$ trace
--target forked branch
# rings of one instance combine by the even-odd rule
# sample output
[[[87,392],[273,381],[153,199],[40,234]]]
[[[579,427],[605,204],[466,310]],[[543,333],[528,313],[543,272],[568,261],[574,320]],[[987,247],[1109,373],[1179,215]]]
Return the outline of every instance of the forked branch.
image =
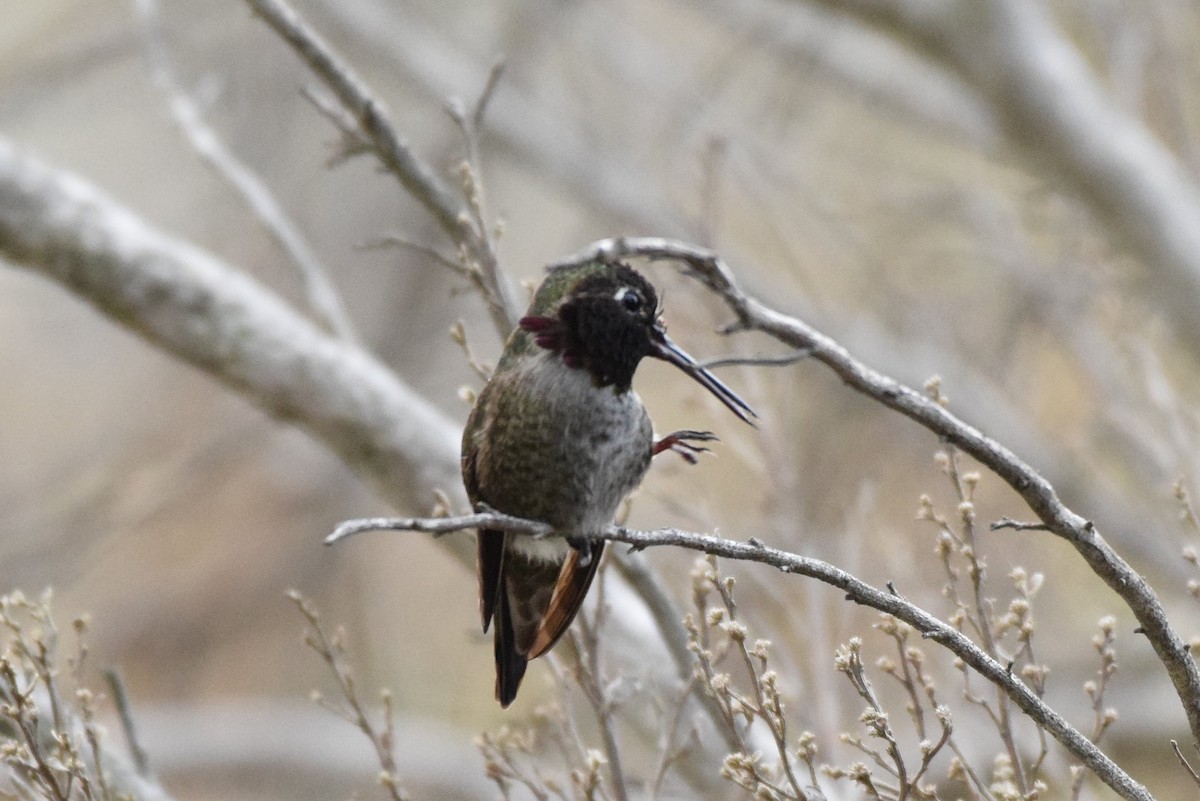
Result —
[[[800,320],[777,311],[741,291],[726,263],[713,251],[673,240],[648,237],[602,239],[560,263],[575,263],[592,259],[639,257],[683,262],[687,273],[720,297],[737,318],[727,331],[760,331],[794,348],[807,350],[811,359],[830,367],[847,385],[920,424],[947,443],[960,448],[1009,484],[1023,499],[1047,530],[1069,542],[1093,570],[1129,607],[1169,675],[1186,715],[1194,738],[1200,741],[1200,669],[1191,657],[1187,646],[1171,625],[1162,604],[1149,584],[1105,541],[1093,523],[1064,505],[1049,481],[1005,446],[955,416],[936,400],[873,369],[853,357],[841,344]]]
[[[340,56],[283,0],[246,0],[251,8],[299,55],[334,94],[346,111],[346,122],[356,124],[363,138],[363,142],[412,197],[423,205],[442,229],[459,247],[477,277],[494,324],[506,336],[517,320],[506,276],[499,271],[493,241],[475,205],[461,200],[427,163],[420,158],[395,127],[383,104]],[[491,90],[486,89],[472,116],[472,125],[477,125]]]

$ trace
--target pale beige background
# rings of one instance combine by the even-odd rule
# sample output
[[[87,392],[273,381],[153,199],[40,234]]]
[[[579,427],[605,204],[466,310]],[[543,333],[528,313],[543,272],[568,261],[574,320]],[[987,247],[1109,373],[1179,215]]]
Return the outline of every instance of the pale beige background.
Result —
[[[720,247],[753,290],[824,329],[872,365],[915,386],[939,373],[954,409],[1027,457],[1157,585],[1189,637],[1196,629],[1171,482],[1195,481],[1197,360],[1158,313],[1155,270],[1127,254],[1072,193],[1003,138],[977,98],[933,64],[806,6],[669,2],[354,2],[300,6],[381,95],[418,152],[447,174],[462,156],[456,132],[441,107],[448,95],[474,96],[498,53],[508,58],[483,142],[489,209],[504,220],[501,258],[517,279],[535,282],[542,265],[599,237],[622,233],[676,235]],[[314,598],[329,621],[345,623],[363,686],[392,688],[409,730],[478,789],[481,767],[470,741],[475,731],[526,715],[550,693],[547,675],[534,666],[521,701],[505,716],[491,700],[491,643],[478,631],[474,577],[421,535],[365,538],[330,551],[319,540],[341,518],[387,512],[329,453],[186,366],[180,366],[36,275],[0,264],[0,590],[54,587],[61,616],[91,613],[94,662],[122,669],[160,774],[178,798],[323,798],[370,792],[376,769],[353,730],[308,705],[308,692],[328,679],[300,642],[301,620],[282,593],[293,586]],[[939,443],[911,423],[853,394],[822,368],[799,366],[722,372],[764,415],[760,433],[744,428],[668,367],[647,366],[637,381],[659,428],[710,427],[723,437],[715,459],[656,467],[634,505],[633,523],[721,529],[831,560],[940,609],[932,530],[912,520],[921,492],[952,513],[950,491],[931,459]],[[498,351],[479,303],[436,264],[402,251],[362,251],[354,246],[392,232],[444,247],[426,216],[365,157],[326,170],[334,131],[298,93],[313,78],[240,2],[163,3],[167,45],[180,73],[232,150],[257,170],[316,246],[368,346],[454,418],[466,418],[459,387],[478,384],[446,332],[461,317],[485,359]],[[302,305],[297,276],[237,199],[191,152],[141,67],[142,33],[131,3],[3,0],[0,18],[0,133],[43,159],[88,178],[152,223],[218,254]],[[1038,534],[987,535],[994,593],[1007,598],[1006,574],[1017,563],[1049,575],[1037,607],[1039,657],[1053,665],[1050,698],[1087,730],[1090,713],[1079,685],[1095,667],[1089,641],[1099,616],[1118,614],[1121,672],[1109,700],[1123,715],[1111,742],[1165,798],[1179,772],[1162,739],[1188,739],[1167,683],[1115,600],[1065,546]],[[1147,18],[1110,3],[1053,2],[1061,30],[1087,55],[1107,90],[1193,166],[1200,65],[1196,8],[1162,1]],[[752,568],[734,568],[763,635],[779,642],[798,714],[831,745],[858,706],[831,668],[833,647],[875,619],[828,590]],[[724,341],[710,332],[727,318],[711,297],[659,267],[673,337],[697,356],[771,351],[764,340]],[[984,476],[979,519],[1029,516],[996,478]],[[650,555],[685,599],[690,555]]]

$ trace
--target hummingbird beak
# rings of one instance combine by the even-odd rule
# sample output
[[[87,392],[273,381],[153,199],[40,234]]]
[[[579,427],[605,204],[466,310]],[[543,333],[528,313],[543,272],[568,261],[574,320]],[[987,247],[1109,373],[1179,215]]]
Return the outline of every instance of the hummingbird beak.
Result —
[[[653,327],[651,337],[651,355],[676,366],[706,388],[742,420],[751,425],[755,425],[752,419],[759,417],[751,407],[715,376],[699,364],[668,337],[660,323]]]

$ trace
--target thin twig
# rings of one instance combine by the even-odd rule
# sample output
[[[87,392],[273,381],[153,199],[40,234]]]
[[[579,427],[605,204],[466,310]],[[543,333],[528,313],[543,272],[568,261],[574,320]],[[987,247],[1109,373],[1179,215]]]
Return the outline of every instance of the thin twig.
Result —
[[[292,221],[274,195],[258,175],[228,149],[215,130],[205,122],[200,106],[183,88],[176,75],[167,51],[157,0],[134,0],[142,23],[142,36],[145,58],[152,82],[163,92],[172,116],[198,156],[241,197],[254,216],[300,272],[308,302],[326,329],[350,343],[357,339],[349,316],[323,264],[297,225]]]
[[[371,742],[381,769],[378,780],[394,801],[409,801],[409,795],[400,785],[394,749],[394,726],[390,692],[382,693],[384,705],[384,725],[382,733],[372,722],[358,695],[354,679],[344,658],[344,650],[340,634],[329,636],[314,605],[297,591],[291,590],[287,595],[308,622],[304,642],[318,654],[331,670],[346,706],[342,706],[317,696],[321,705],[358,728]]]
[[[305,85],[300,92],[341,134],[341,140],[325,163],[326,168],[333,168],[356,156],[371,154],[373,150],[372,143],[362,132],[355,118],[332,96],[316,85]]]
[[[480,234],[480,238],[466,259],[472,276],[489,307],[501,339],[506,339],[515,320],[516,305],[510,283],[500,270],[496,239],[499,230],[490,224],[484,187],[481,142],[482,124],[487,106],[497,87],[504,68],[504,61],[501,57],[494,63],[485,81],[484,88],[468,112],[459,99],[453,98],[447,105],[448,112],[462,134],[466,156],[461,172],[462,181],[474,227]]]
[[[485,382],[489,380],[494,370],[493,366],[485,364],[478,359],[470,346],[464,322],[460,318],[450,328],[450,337],[462,350],[467,361],[468,366]]]
[[[727,366],[788,366],[802,361],[811,355],[811,349],[805,348],[800,348],[791,353],[778,356],[762,356],[742,357],[736,356],[713,358],[699,362],[700,366],[706,369]]]
[[[494,63],[488,74],[484,87],[474,105],[471,115],[471,123],[476,131],[482,130],[484,117],[488,106],[498,87],[505,68],[505,59],[501,56]]]
[[[1173,487],[1174,494],[1180,506],[1180,518],[1193,532],[1200,531],[1200,519],[1192,502],[1184,477],[1179,477]]]
[[[647,798],[651,801],[657,801],[664,781],[669,770],[674,763],[686,755],[697,736],[696,728],[691,728],[682,742],[675,746],[676,734],[697,682],[693,675],[676,694],[670,706],[671,714],[667,716],[658,750],[659,758],[651,780],[647,784]]]
[[[968,576],[971,582],[974,612],[984,649],[994,660],[1012,662],[1000,652],[998,639],[993,632],[993,605],[985,596],[986,564],[981,556],[976,534],[973,491],[976,483],[965,479],[959,468],[959,450],[949,445],[946,450],[945,473],[951,481],[958,499],[959,523],[962,540],[966,544],[961,553],[968,563]],[[1016,784],[1021,796],[1027,795],[1029,786],[1025,766],[1015,740],[1008,701],[1001,688],[996,687],[995,715],[998,733],[1008,755]],[[943,409],[948,404],[941,392],[940,379],[927,383],[926,390],[931,400]]]
[[[813,358],[833,370],[847,385],[920,424],[949,444],[961,449],[1006,481],[1023,499],[1049,531],[1070,543],[1090,567],[1130,608],[1171,679],[1195,738],[1200,740],[1200,668],[1191,657],[1189,649],[1172,626],[1162,604],[1149,584],[1104,540],[1094,524],[1063,504],[1050,482],[1003,445],[964,422],[924,393],[911,388],[859,362],[838,342],[796,318],[778,312],[744,293],[738,286],[729,267],[715,252],[679,241],[650,237],[623,237],[598,241],[559,263],[575,264],[592,260],[636,257],[676,260],[686,265],[686,273],[720,296],[737,319],[728,330],[759,330],[794,348],[811,348]]]
[[[250,6],[279,36],[283,38],[328,86],[354,118],[388,171],[432,214],[439,224],[452,238],[457,239],[465,217],[463,205],[427,165],[421,161],[394,128],[383,107],[361,80],[331,47],[311,29],[299,14],[282,0],[246,0]]]
[[[601,673],[599,659],[599,619],[594,626],[587,615],[580,615],[580,626],[568,630],[568,634],[578,656],[577,680],[596,718],[606,759],[608,764],[612,792],[617,801],[628,801],[629,797],[620,749],[617,740],[613,718],[614,701],[608,697]]]
[[[758,543],[741,542],[710,535],[671,529],[644,531],[615,526],[584,538],[622,542],[639,549],[662,546],[677,546],[730,559],[750,561],[770,565],[787,574],[797,574],[813,578],[842,590],[848,600],[888,613],[911,625],[925,637],[944,646],[992,684],[997,686],[1036,723],[1044,727],[1066,748],[1123,798],[1152,801],[1150,793],[1043,701],[1005,665],[990,656],[961,632],[896,594],[873,587],[849,573],[823,561],[794,554]],[[546,524],[492,512],[482,512],[471,515],[446,518],[381,518],[345,521],[325,540],[329,544],[352,534],[371,530],[424,531],[437,535],[481,526],[516,533],[546,535],[551,528]]]
[[[884,616],[880,623],[874,624],[876,628],[892,638],[895,644],[900,667],[899,673],[893,664],[883,670],[896,680],[909,696],[909,710],[918,738],[923,740],[927,738],[923,704],[914,677],[914,671],[920,677],[919,671],[908,651],[907,638],[911,630],[908,626],[898,623],[889,616]]]
[[[411,250],[434,261],[444,267],[461,276],[467,276],[470,272],[461,262],[439,251],[433,247],[416,242],[395,234],[389,234],[355,245],[356,249],[367,250],[395,247]]]
[[[768,670],[768,655],[766,641],[755,642],[753,649],[747,647],[748,629],[738,618],[733,592],[732,577],[721,577],[713,560],[710,584],[717,590],[728,616],[728,621],[722,625],[730,642],[730,649],[740,656],[754,694],[752,703],[739,698],[740,705],[764,722],[773,739],[779,759],[779,766],[792,791],[788,796],[799,801],[808,801],[808,795],[804,792],[796,775],[787,748],[786,720],[774,672]],[[730,690],[730,697],[738,697]],[[765,777],[756,776],[760,781]]]
[[[1117,718],[1116,711],[1104,707],[1104,701],[1109,682],[1117,670],[1115,642],[1116,619],[1111,616],[1105,616],[1098,622],[1099,632],[1093,639],[1093,646],[1100,659],[1100,666],[1097,672],[1097,679],[1085,682],[1084,691],[1089,697],[1093,709],[1094,721],[1091,737],[1092,742],[1099,745],[1104,735]],[[1080,770],[1073,779],[1071,789],[1071,799],[1078,799],[1082,788],[1084,774]]]
[[[1005,529],[1009,529],[1021,531],[1049,531],[1050,527],[1046,523],[1017,521],[1007,517],[1002,518],[992,522],[989,527],[993,531]]]
[[[679,626],[679,621],[683,619],[683,614],[656,572],[647,564],[644,555],[633,552],[616,550],[609,562],[632,587],[643,601],[654,619],[675,666],[677,677],[689,687],[694,687],[694,660],[690,651],[686,634]],[[716,698],[700,692],[696,697],[699,704],[713,722],[715,729],[722,738],[726,749],[731,752],[737,748],[737,743],[730,729],[718,724],[722,714]]]
[[[125,684],[117,668],[110,667],[103,670],[103,675],[112,695],[113,702],[118,713],[127,748],[137,774],[142,777],[150,777],[151,773],[148,756],[142,747],[138,737]]]
[[[1172,749],[1180,762],[1196,784],[1200,787],[1200,776],[1185,757],[1182,753],[1177,741],[1171,738],[1170,742]]]
[[[310,67],[324,82],[345,108],[385,168],[398,179],[405,190],[431,214],[445,233],[464,250],[469,260],[481,266],[480,273],[484,279],[484,300],[498,330],[506,336],[515,324],[516,318],[505,279],[499,272],[490,233],[471,202],[463,203],[426,163],[420,159],[394,126],[384,106],[344,60],[283,0],[245,0],[250,6]],[[344,118],[339,130],[346,132]]]
[[[436,537],[455,532],[482,527],[535,536],[546,536],[553,533],[553,527],[547,524],[510,516],[495,512],[480,512],[472,515],[440,518],[371,518],[347,520],[341,523],[324,540],[325,545],[331,545],[353,535],[371,531],[411,531],[431,533]]]
[[[861,658],[861,639],[856,637],[836,652],[835,661],[836,668],[846,675],[857,693],[869,706],[860,718],[872,736],[884,742],[890,764],[874,749],[869,747],[858,738],[853,738],[848,741],[870,756],[883,769],[896,778],[900,793],[906,793],[910,785],[906,766],[891,728],[886,711],[880,702],[866,673]]]

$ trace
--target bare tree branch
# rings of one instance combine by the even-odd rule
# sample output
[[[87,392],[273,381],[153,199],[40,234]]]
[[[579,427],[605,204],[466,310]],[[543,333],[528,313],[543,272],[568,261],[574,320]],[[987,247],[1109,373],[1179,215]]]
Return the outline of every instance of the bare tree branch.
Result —
[[[435,487],[464,504],[456,460],[460,428],[365,351],[321,332],[268,289],[212,255],[156,231],[104,193],[76,177],[54,170],[0,139],[0,255],[60,283],[105,314],[183,361],[204,370],[277,418],[300,425],[330,448],[388,501],[400,508],[421,508],[431,504]],[[468,542],[452,546],[470,564]]]
[[[420,506],[433,486],[457,492],[457,428],[365,353],[322,334],[257,283],[210,256],[156,232],[100,192],[77,179],[56,172],[0,141],[0,252],[49,276],[160,346],[211,373],[281,419],[300,421],[395,503]],[[835,369],[849,384],[918,421],[994,469],[1019,491],[1053,532],[1068,538],[1098,570],[1128,601],[1173,674],[1183,676],[1181,695],[1187,688],[1187,671],[1168,650],[1174,636],[1149,588],[1109,549],[1093,528],[1058,501],[1048,483],[1001,446],[961,422],[926,397],[860,365],[832,340],[740,293],[725,266],[712,253],[665,240],[610,240],[588,249],[584,256],[619,255],[683,258],[704,282],[723,296],[738,315],[740,326],[765,330]]]
[[[445,232],[453,238],[458,238],[462,226],[471,225],[465,207],[446,184],[412,151],[411,147],[394,128],[381,103],[361,80],[329,45],[308,27],[296,11],[280,0],[246,0],[251,8],[303,59],[334,93],[362,128],[385,166],[417,200],[425,206]]]
[[[645,237],[608,239],[595,243],[560,264],[592,259],[639,256],[654,259],[676,259],[687,265],[688,273],[721,297],[737,317],[730,330],[759,330],[797,349],[810,349],[811,358],[829,367],[849,386],[922,425],[947,443],[957,446],[998,475],[1020,495],[1049,531],[1069,542],[1093,570],[1131,609],[1171,679],[1194,734],[1200,740],[1200,673],[1186,645],[1172,627],[1160,600],[1142,576],[1108,545],[1094,525],[1061,502],[1051,483],[1007,448],[961,420],[931,398],[860,363],[836,341],[795,318],[780,313],[740,291],[728,266],[713,251],[670,240]]]
[[[421,160],[394,127],[383,105],[332,48],[314,32],[296,12],[282,0],[246,0],[252,9],[301,56],[334,93],[355,119],[386,169],[396,177],[407,191],[427,209],[448,236],[463,247],[478,267],[484,298],[497,329],[505,336],[516,323],[516,312],[512,289],[499,269],[490,237],[482,221],[474,219],[470,207],[459,200],[428,165]]]
[[[647,182],[639,171],[623,159],[597,148],[586,127],[547,109],[546,105],[522,87],[505,83],[504,101],[488,105],[488,130],[497,146],[573,195],[584,199],[625,224],[678,236],[689,229],[673,203],[655,182]],[[336,3],[314,9],[354,32],[358,42],[375,56],[393,60],[431,96],[440,99],[460,93],[488,71],[488,63],[476,59],[453,40],[396,4]]]
[[[136,5],[142,21],[145,56],[151,79],[165,95],[167,107],[197,155],[240,195],[251,211],[300,272],[308,301],[326,328],[347,341],[355,341],[354,329],[340,296],[329,277],[328,272],[303,234],[283,209],[271,191],[255,173],[229,150],[216,132],[204,120],[199,104],[182,89],[167,52],[156,0],[137,0]]]
[[[407,530],[432,533],[435,537],[450,533],[487,526],[510,532],[524,534],[539,539],[552,535],[554,530],[551,525],[492,511],[486,511],[467,516],[438,518],[396,518],[384,517],[357,519],[342,522],[324,540],[325,545],[332,545],[356,534],[396,528],[398,519],[407,522],[400,528]]]
[[[883,591],[824,561],[778,550],[754,538],[744,542],[671,528],[645,532],[614,525],[604,532],[587,537],[627,543],[635,550],[659,546],[677,546],[730,559],[756,562],[772,566],[787,574],[797,574],[813,578],[846,592],[846,599],[892,615],[916,628],[924,637],[941,644],[1001,690],[1033,720],[1052,734],[1058,741],[1123,798],[1153,801],[1150,793],[1049,706],[1005,665],[990,656],[959,630],[926,612],[890,588]],[[399,531],[435,531],[439,533],[482,526],[538,537],[550,528],[546,524],[492,512],[454,518],[379,518],[345,521],[325,541],[334,542],[351,534],[374,530]]]
[[[1179,746],[1177,741],[1172,739],[1170,744],[1174,753],[1182,766],[1197,786],[1200,787],[1200,776],[1183,754]]]
[[[0,256],[57,281],[108,316],[185,362],[200,368],[282,421],[295,424],[328,446],[384,500],[398,509],[429,507],[436,491],[446,492],[455,506],[466,507],[458,463],[460,428],[361,348],[323,333],[266,288],[210,254],[158,232],[101,191],[78,178],[45,165],[0,138]],[[663,631],[675,676],[690,674],[690,653],[673,645],[679,618],[665,614],[661,600],[645,600]],[[473,541],[456,536],[445,543],[464,565],[474,566]],[[646,582],[630,581],[637,594],[646,591]]]
[[[1045,6],[1033,0],[999,0],[983,3],[967,0],[805,0],[851,17],[897,38],[958,75],[980,94],[1018,154],[1028,155],[1038,170],[1050,169],[1112,230],[1157,272],[1162,281],[1156,296],[1173,317],[1176,334],[1189,343],[1194,353],[1200,353],[1200,328],[1195,325],[1194,311],[1200,285],[1200,190],[1185,168],[1142,122],[1124,112],[1108,97],[1081,54],[1054,25]]]
[[[141,744],[134,721],[130,703],[124,682],[119,671],[112,667],[104,669],[103,674],[121,723],[131,764],[137,775],[147,779],[152,776],[148,757]]]

